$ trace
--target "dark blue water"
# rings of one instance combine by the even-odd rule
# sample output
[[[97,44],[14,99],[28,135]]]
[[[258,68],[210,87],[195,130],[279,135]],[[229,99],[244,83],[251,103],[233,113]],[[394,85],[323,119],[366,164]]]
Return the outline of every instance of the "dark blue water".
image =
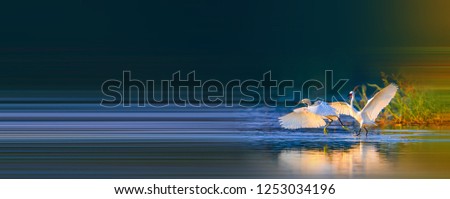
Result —
[[[322,129],[287,130],[279,128],[277,117],[290,111],[288,108],[269,108],[265,107],[247,108],[181,108],[177,107],[155,108],[104,108],[96,104],[79,104],[61,103],[35,104],[25,103],[1,105],[0,122],[0,178],[450,178],[450,133],[446,130],[411,129],[395,130],[372,129],[368,137],[356,137],[339,126],[331,126],[328,135],[324,135]],[[345,123],[350,126],[354,124],[350,118],[345,118]]]

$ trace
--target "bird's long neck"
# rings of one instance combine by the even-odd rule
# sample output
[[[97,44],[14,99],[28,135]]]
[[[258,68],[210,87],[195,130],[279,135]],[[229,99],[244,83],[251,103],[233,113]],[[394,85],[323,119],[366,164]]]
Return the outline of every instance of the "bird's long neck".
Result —
[[[351,96],[350,105],[353,109],[354,94]]]
[[[356,119],[359,124],[362,124],[363,123],[361,115],[361,111],[356,111],[353,106],[353,102],[354,102],[355,95],[353,94],[351,98],[350,103],[351,116]],[[361,127],[362,129],[362,126]]]

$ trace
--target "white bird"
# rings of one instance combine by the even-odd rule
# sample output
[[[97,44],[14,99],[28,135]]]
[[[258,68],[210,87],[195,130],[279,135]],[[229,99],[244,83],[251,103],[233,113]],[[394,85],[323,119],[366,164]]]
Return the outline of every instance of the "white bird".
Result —
[[[334,102],[329,105],[334,108],[340,115],[348,115],[352,117],[359,123],[360,127],[359,132],[358,130],[357,136],[359,136],[363,127],[366,132],[366,137],[368,133],[367,127],[375,125],[375,120],[378,116],[381,111],[389,104],[391,100],[395,95],[398,89],[397,85],[392,83],[381,90],[372,97],[361,111],[357,111],[353,106],[354,97],[354,92],[352,91],[348,94],[351,99],[349,104],[345,102]]]
[[[324,133],[327,134],[327,127],[332,123],[334,118],[337,118],[343,127],[347,129],[342,123],[337,112],[334,108],[330,106],[326,103],[319,100],[312,105],[310,99],[304,99],[299,103],[303,103],[307,105],[307,107],[297,108],[293,112],[279,118],[280,125],[284,128],[290,129],[307,128],[315,128],[324,127]],[[326,119],[330,122],[326,123],[323,119]]]

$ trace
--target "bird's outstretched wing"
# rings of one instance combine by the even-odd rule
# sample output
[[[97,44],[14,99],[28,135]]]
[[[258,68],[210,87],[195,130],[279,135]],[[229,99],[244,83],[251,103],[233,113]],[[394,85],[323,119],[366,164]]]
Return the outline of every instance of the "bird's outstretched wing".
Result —
[[[357,111],[347,103],[345,102],[332,102],[328,104],[334,108],[339,115],[348,115],[354,117],[356,116]]]
[[[334,109],[336,108],[331,107],[328,103],[320,101],[316,101],[313,106],[308,106],[307,109],[311,112],[318,115],[325,116],[333,116],[338,115],[336,110]]]
[[[388,105],[391,100],[395,95],[398,89],[397,85],[393,84],[391,84],[381,90],[377,93],[370,99],[362,110],[361,109],[362,116],[373,121],[377,118],[382,109]]]
[[[279,118],[280,125],[284,128],[288,129],[309,128],[317,128],[322,127],[326,125],[325,121],[322,118],[322,116],[309,112],[306,107],[301,107],[303,108],[298,108],[296,109],[292,112]]]

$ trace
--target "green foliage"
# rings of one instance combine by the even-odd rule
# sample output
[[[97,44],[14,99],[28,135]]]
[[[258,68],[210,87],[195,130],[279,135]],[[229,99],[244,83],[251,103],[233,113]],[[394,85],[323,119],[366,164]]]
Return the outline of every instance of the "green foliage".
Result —
[[[439,125],[443,122],[442,120],[444,112],[444,104],[437,100],[439,96],[423,88],[418,87],[416,83],[403,77],[400,75],[386,75],[385,73],[381,73],[383,87],[376,84],[372,84],[362,85],[357,88],[356,93],[362,98],[354,104],[359,109],[365,106],[369,98],[373,96],[377,92],[392,82],[396,83],[398,85],[399,89],[397,93],[390,103],[379,116],[376,122],[381,125],[422,125],[435,124]],[[372,88],[373,92],[371,95],[367,95],[368,87]]]

